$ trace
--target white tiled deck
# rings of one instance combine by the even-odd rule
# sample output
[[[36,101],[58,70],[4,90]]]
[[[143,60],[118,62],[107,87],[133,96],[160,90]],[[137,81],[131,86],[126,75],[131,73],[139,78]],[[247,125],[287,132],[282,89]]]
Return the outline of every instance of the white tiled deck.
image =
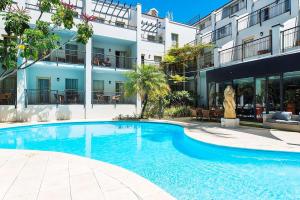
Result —
[[[133,173],[119,167],[111,165],[106,163],[77,156],[61,153],[36,151],[14,150],[0,150],[0,200],[66,200],[70,199],[75,200],[99,200],[106,199],[111,200],[164,199],[174,199],[174,198],[152,183],[145,179]]]

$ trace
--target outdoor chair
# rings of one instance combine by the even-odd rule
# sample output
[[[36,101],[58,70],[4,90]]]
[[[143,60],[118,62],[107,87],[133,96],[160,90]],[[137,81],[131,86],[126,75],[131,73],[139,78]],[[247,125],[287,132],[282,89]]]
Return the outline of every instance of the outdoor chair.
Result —
[[[210,110],[204,110],[203,108],[202,113],[202,119],[206,119],[209,120],[211,119],[210,112],[211,114]]]
[[[203,116],[202,111],[204,109],[200,108],[197,108],[196,111],[196,119],[202,119]]]

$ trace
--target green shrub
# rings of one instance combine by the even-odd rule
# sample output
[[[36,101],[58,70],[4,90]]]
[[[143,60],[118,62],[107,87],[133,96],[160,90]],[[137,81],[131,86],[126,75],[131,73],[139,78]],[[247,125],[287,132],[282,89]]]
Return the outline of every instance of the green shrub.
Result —
[[[186,106],[178,106],[174,107],[166,108],[164,112],[164,115],[170,117],[174,118],[177,117],[187,117],[191,116],[192,112],[193,111],[189,108],[191,107]]]
[[[169,97],[170,105],[175,106],[192,105],[194,100],[190,93],[187,91],[175,91],[173,92],[169,95]]]

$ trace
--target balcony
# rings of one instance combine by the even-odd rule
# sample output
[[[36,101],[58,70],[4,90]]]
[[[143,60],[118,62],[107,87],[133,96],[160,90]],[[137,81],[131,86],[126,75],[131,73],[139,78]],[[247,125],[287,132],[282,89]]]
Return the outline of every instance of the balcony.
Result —
[[[272,47],[271,43],[272,41],[271,36],[267,36],[262,38],[255,40],[243,43],[244,44],[239,45],[223,50],[219,52],[220,64],[223,65],[228,64],[234,62],[244,61],[245,59],[252,58],[256,56],[261,56],[272,53]]]
[[[232,27],[231,23],[228,24],[215,30],[211,32],[206,34],[200,38],[201,43],[203,44],[207,44],[216,42],[216,40],[219,40],[228,36],[232,35]]]
[[[257,24],[262,24],[262,22],[266,21],[280,15],[290,11],[290,0],[286,0],[282,1],[283,0],[279,1],[276,1],[264,7],[245,16],[237,20],[237,26],[238,26],[237,30],[240,31],[244,30],[244,29],[248,28]]]
[[[237,1],[228,6],[225,7],[221,10],[217,12],[215,17],[216,21],[217,22],[230,16],[246,7],[246,0],[241,0]]]
[[[123,92],[113,92],[93,91],[92,94],[92,104],[134,104],[136,103],[136,99],[133,97],[126,97]]]
[[[16,103],[16,90],[12,90],[0,89],[0,105],[15,105]]]
[[[78,64],[84,65],[85,61],[85,53],[86,52],[73,49],[59,49],[54,51],[46,58],[42,60],[44,61],[53,62],[59,63]]]
[[[162,44],[164,43],[162,36],[154,35],[146,34],[142,34],[141,39],[143,41],[155,43]]]
[[[51,105],[66,104],[64,105],[71,104],[84,104],[85,95],[85,91],[73,90],[66,90],[62,91],[56,90],[50,90],[30,89],[26,89],[25,91],[26,105]]]
[[[208,53],[204,53],[203,56],[202,55],[199,59],[200,69],[204,69],[209,68],[214,66],[214,56],[213,52],[206,52]]]
[[[298,27],[295,27],[285,30],[281,32],[282,40],[282,52],[283,52],[296,49],[300,47],[300,26],[296,26]]]
[[[107,55],[100,53],[94,53],[92,59],[92,64],[94,68],[102,68],[119,69],[135,69],[136,65],[136,58],[131,57],[119,56]]]

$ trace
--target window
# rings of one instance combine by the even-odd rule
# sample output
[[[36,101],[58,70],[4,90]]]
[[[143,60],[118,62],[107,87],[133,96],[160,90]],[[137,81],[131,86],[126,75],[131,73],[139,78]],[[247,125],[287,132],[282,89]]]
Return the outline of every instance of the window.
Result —
[[[66,62],[73,63],[77,63],[78,57],[78,46],[74,44],[66,44],[65,48]]]
[[[153,35],[147,35],[147,40],[150,41],[155,41],[155,36]]]
[[[162,61],[162,57],[160,56],[154,56],[154,62],[156,63],[160,63]]]
[[[93,56],[94,54],[93,59],[93,64],[100,65],[100,63],[104,62],[104,50],[105,49],[101,48],[94,47],[93,50]]]
[[[124,83],[122,82],[116,82],[115,89],[116,94],[121,95],[119,94],[123,94],[124,90]]]
[[[93,91],[102,92],[103,94],[104,90],[104,80],[93,80]]]
[[[263,9],[261,14],[262,14],[261,18],[262,16],[262,21],[265,21],[269,19],[269,7],[264,9]]]
[[[172,47],[178,47],[178,41],[179,37],[178,34],[176,34],[172,33],[171,35],[172,43]]]
[[[125,22],[122,22],[116,21],[115,24],[117,27],[125,27]]]
[[[65,79],[65,89],[68,90],[78,90],[78,79]]]

